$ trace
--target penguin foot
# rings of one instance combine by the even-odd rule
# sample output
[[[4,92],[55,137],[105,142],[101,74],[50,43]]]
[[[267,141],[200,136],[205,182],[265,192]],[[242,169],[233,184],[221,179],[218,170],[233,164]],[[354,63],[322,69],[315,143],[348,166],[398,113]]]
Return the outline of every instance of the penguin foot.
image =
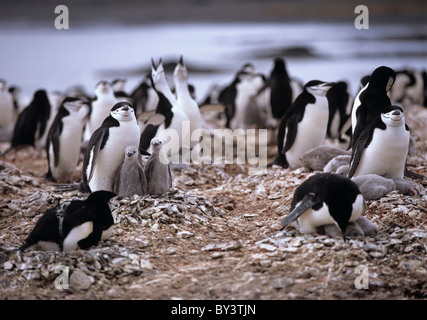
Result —
[[[288,166],[287,160],[286,159],[284,155],[278,155],[273,161],[267,164],[267,168],[271,168],[274,165],[281,166],[283,168],[287,168]]]

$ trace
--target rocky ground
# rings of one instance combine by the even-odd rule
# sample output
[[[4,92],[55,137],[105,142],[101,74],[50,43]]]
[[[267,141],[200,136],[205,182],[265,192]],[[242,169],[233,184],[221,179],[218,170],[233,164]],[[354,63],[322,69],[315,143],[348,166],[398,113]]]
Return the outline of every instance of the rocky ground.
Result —
[[[43,213],[62,199],[80,198],[86,196],[75,192],[58,193],[53,184],[41,178],[48,169],[44,151],[29,147],[10,153],[0,161],[0,269],[1,299],[425,299],[427,295],[427,204],[426,181],[414,181],[417,196],[404,196],[394,191],[381,199],[367,202],[366,216],[380,227],[376,237],[340,238],[301,234],[291,226],[281,232],[280,219],[287,215],[295,188],[313,173],[304,168],[294,170],[275,169],[249,176],[247,166],[234,164],[224,165],[193,165],[181,171],[174,171],[174,187],[167,196],[155,198],[135,196],[117,201],[114,213],[116,224],[111,238],[88,250],[79,250],[68,252],[16,251]],[[427,175],[427,147],[425,137],[417,137],[417,155],[409,158],[408,163],[412,171]],[[273,143],[268,147],[269,158],[274,157],[275,147]],[[81,167],[77,167],[73,180],[79,180]],[[1,144],[2,151],[8,144]]]

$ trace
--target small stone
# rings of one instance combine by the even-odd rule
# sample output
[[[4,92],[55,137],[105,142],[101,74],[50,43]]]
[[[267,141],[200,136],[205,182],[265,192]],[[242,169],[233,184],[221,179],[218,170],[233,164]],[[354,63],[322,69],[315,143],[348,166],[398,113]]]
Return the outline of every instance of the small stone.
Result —
[[[187,231],[184,230],[177,233],[177,235],[178,238],[186,239],[192,237],[194,237],[194,233]]]
[[[14,266],[12,262],[8,261],[4,262],[3,268],[6,270],[12,270]]]
[[[114,259],[110,262],[114,265],[123,265],[127,263],[127,258],[123,257],[119,257]]]
[[[87,290],[91,286],[92,282],[90,277],[80,270],[76,270],[71,274],[70,279],[70,288],[72,288],[78,290]]]
[[[265,268],[266,267],[270,267],[272,263],[271,260],[265,259],[267,260],[261,260],[260,262],[260,266]]]
[[[215,252],[211,254],[211,258],[214,259],[216,259],[224,257],[225,254],[222,252]]]
[[[40,278],[40,274],[36,271],[32,270],[25,270],[22,275],[23,275],[24,278],[29,281],[31,280],[38,279]]]
[[[273,280],[272,285],[273,288],[277,290],[284,289],[282,288],[287,288],[293,285],[293,280],[289,278],[285,277],[283,278]]]
[[[298,252],[298,247],[284,247],[286,248],[281,248],[281,251],[289,253],[294,253]]]
[[[277,247],[269,244],[262,243],[259,247],[262,249],[264,249],[268,251],[276,251],[277,249]]]

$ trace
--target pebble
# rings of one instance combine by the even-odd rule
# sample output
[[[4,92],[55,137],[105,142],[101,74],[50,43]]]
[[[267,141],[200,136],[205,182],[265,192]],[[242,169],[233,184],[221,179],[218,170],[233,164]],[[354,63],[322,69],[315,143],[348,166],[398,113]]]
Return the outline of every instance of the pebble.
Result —
[[[74,271],[73,271],[70,277],[70,287],[71,289],[82,290],[87,290],[91,286],[92,282],[90,277],[80,270],[76,270]]]
[[[290,278],[284,277],[282,278],[281,278],[273,280],[272,285],[273,288],[277,290],[278,290],[291,287],[294,283],[292,279]]]

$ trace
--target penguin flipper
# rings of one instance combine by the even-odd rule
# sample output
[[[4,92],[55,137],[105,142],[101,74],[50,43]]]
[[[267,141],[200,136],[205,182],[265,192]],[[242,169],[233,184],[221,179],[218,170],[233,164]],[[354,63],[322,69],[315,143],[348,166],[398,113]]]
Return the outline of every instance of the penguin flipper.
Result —
[[[101,239],[102,235],[102,230],[98,228],[96,229],[94,229],[91,234],[87,237],[77,242],[80,249],[86,249],[92,246],[97,244]]]
[[[89,184],[93,176],[95,169],[95,165],[97,161],[98,155],[102,145],[104,144],[104,140],[106,136],[104,130],[100,130],[100,136],[90,150],[89,157],[90,172],[87,178],[87,183]]]
[[[58,125],[52,128],[52,131],[49,132],[49,137],[48,142],[49,140],[52,144],[54,156],[54,166],[57,167],[59,163],[60,141],[59,143],[59,141],[60,135],[62,131],[62,120]]]
[[[291,211],[290,214],[281,221],[282,226],[285,227],[297,219],[309,209],[315,205],[320,203],[320,202],[317,198],[316,200],[316,195],[313,193],[308,193],[307,196],[306,194],[300,204]]]
[[[367,127],[362,133],[357,141],[355,141],[350,162],[350,170],[348,174],[348,178],[352,178],[356,171],[359,165],[363,152],[370,142],[369,137],[369,131],[370,127]]]

